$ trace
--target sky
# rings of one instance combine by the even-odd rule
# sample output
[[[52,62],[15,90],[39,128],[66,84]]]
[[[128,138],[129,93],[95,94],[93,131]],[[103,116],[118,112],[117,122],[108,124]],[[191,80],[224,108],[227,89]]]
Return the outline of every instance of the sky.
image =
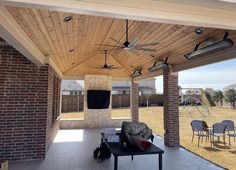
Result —
[[[233,60],[228,60],[226,61],[213,64],[200,67],[179,72],[179,85],[184,88],[199,87],[204,89],[207,88],[212,88],[216,90],[219,89],[219,90],[223,90],[223,88],[231,84],[236,83],[236,59],[231,59]],[[156,78],[156,86],[157,92],[162,93],[163,91],[163,78],[164,77],[160,76]]]

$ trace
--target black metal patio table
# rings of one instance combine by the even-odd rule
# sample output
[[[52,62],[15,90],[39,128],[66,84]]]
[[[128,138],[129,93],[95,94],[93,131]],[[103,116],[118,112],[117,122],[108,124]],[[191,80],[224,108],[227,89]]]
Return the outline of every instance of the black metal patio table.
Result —
[[[136,147],[124,147],[119,143],[114,143],[108,142],[105,138],[104,133],[101,133],[101,141],[105,143],[111,152],[114,157],[114,170],[117,170],[118,168],[118,156],[131,156],[133,161],[133,155],[143,155],[154,154],[158,154],[159,156],[159,170],[162,170],[162,155],[164,152],[163,150],[153,144],[151,144],[150,148],[144,151],[143,151]]]

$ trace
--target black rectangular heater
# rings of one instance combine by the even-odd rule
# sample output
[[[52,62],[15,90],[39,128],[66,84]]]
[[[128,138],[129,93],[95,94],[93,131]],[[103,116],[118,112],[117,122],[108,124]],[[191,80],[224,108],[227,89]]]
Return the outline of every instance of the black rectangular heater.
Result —
[[[87,93],[87,103],[88,109],[107,109],[109,107],[110,101],[110,97],[111,91],[107,90],[88,90]]]

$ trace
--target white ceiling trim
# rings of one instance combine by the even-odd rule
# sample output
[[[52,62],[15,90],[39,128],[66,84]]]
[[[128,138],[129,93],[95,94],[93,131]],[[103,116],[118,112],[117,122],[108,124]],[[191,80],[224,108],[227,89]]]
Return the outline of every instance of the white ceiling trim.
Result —
[[[49,0],[39,0],[35,1],[29,0],[1,0],[0,4],[5,5],[21,7],[33,8],[44,9],[55,11],[67,12],[83,14],[102,16],[120,18],[126,18],[131,19],[165,23],[176,24],[189,25],[207,27],[219,28],[236,30],[236,24],[235,19],[236,11],[219,9],[201,6],[196,6],[189,4],[182,4],[159,1],[147,0],[148,1],[140,0],[131,0],[133,1],[121,0],[118,1],[114,0]]]

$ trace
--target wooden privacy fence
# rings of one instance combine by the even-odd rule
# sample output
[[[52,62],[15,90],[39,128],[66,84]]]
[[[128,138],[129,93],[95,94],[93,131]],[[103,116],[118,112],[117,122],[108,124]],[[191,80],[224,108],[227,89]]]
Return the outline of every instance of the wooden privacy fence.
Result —
[[[84,101],[84,96],[82,95],[63,95],[62,98],[62,105],[61,110],[62,108],[62,113],[70,112],[74,112],[83,111]],[[163,95],[161,94],[156,94],[152,95],[143,95],[139,96],[139,106],[147,106],[147,102],[149,106],[162,106],[163,104]],[[112,95],[112,108],[116,108],[129,107],[130,105],[130,95],[128,94],[114,94],[116,95]],[[148,98],[148,102],[147,100]]]
[[[63,113],[70,112],[83,111],[84,96],[82,95],[63,95],[62,97],[62,101],[61,112]]]

